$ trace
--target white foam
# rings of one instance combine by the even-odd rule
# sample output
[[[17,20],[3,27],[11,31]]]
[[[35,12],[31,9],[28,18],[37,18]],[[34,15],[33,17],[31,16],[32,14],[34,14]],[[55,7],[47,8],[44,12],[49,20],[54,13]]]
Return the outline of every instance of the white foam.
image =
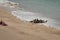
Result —
[[[0,3],[0,5],[11,9],[15,8],[16,9],[20,9],[21,5],[18,3],[13,2],[6,0],[1,0]]]
[[[44,25],[46,25],[46,26],[54,26],[55,27],[56,25],[55,25],[56,24],[56,21],[52,19],[44,17],[42,15],[39,15],[38,17],[37,13],[34,13],[34,12],[29,12],[29,11],[22,11],[22,10],[17,10],[16,6],[13,5],[16,4],[18,5],[18,3],[12,2],[11,1],[8,1],[6,0],[6,1],[5,0],[2,0],[0,1],[1,4],[0,5],[4,6],[5,7],[12,10],[11,11],[14,16],[16,16],[17,18],[20,18],[21,20],[31,21],[32,20],[38,18],[38,19],[48,20],[48,22],[47,23],[43,23]],[[11,4],[8,3],[11,3]],[[13,4],[11,5],[11,4]]]
[[[5,2],[9,0],[0,0],[0,3],[4,3]]]
[[[44,17],[41,16],[41,17],[35,15],[36,13],[31,12],[27,12],[19,10],[15,11],[12,11],[12,14],[23,20],[30,21],[36,18],[45,20],[49,20],[48,21],[47,23],[44,23],[44,25],[48,25],[49,26],[55,23],[56,22],[52,19],[51,19]]]

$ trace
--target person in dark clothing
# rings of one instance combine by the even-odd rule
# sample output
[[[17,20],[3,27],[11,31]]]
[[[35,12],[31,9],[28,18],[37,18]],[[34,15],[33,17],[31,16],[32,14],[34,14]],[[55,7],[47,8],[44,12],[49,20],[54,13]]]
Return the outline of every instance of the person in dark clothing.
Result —
[[[1,20],[0,23],[0,25],[7,26],[7,24]]]

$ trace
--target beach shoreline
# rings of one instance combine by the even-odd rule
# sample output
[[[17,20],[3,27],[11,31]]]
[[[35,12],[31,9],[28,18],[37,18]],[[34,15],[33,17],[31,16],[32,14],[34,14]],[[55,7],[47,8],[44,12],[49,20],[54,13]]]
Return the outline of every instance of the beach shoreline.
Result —
[[[33,23],[25,22],[19,19],[15,16],[13,16],[11,12],[7,11],[8,10],[2,7],[0,7],[0,22],[2,20],[4,22],[9,26],[6,26],[0,25],[0,40],[60,40],[60,30],[54,28],[48,27],[46,27],[46,26],[42,24],[43,25],[38,25]]]
[[[40,21],[40,19],[44,20],[48,20],[48,22],[47,23],[43,23],[44,25],[53,27],[59,29],[60,29],[59,22],[58,24],[57,20],[47,17],[46,18],[44,14],[43,16],[41,12],[40,15],[38,15],[39,13],[32,12],[25,10],[23,6],[22,5],[24,4],[21,5],[18,3],[13,2],[9,1],[7,1],[0,4],[2,5],[1,6],[6,8],[4,9],[8,9],[7,10],[12,12],[12,16],[13,15],[20,19],[21,20],[26,21],[30,21],[35,19],[39,19]]]

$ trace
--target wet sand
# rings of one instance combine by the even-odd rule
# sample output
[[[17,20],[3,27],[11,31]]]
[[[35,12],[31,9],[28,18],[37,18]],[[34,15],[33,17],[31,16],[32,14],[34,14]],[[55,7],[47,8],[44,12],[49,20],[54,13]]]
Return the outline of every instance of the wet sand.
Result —
[[[33,23],[25,22],[17,18],[11,14],[11,12],[6,9],[2,7],[0,7],[0,22],[1,20],[5,22],[8,26],[4,26],[0,25],[0,40],[60,40],[60,30],[56,29],[57,28],[46,27],[46,26],[42,24],[42,25],[35,24]]]

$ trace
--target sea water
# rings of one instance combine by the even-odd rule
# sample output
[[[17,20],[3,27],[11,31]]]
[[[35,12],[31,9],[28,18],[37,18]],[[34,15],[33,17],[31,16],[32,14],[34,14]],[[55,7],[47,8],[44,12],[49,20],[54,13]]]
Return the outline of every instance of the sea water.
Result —
[[[53,26],[59,28],[60,28],[60,0],[8,0],[14,2],[19,3],[23,6],[21,7],[25,10],[17,10],[13,11],[14,14],[19,17],[25,20],[29,21],[36,18],[41,19],[48,20],[48,22],[44,24],[50,25],[48,26]]]

